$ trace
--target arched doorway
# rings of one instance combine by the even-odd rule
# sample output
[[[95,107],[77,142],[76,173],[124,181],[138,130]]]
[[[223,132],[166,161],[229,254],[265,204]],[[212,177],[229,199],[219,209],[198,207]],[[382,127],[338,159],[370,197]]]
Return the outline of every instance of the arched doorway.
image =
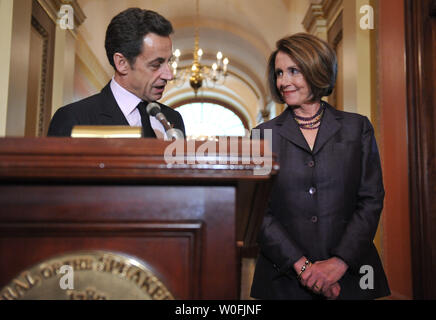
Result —
[[[249,129],[248,122],[243,115],[230,105],[214,99],[199,98],[182,101],[173,106],[174,109],[181,113],[185,124],[186,134],[189,137],[234,136],[245,136]]]

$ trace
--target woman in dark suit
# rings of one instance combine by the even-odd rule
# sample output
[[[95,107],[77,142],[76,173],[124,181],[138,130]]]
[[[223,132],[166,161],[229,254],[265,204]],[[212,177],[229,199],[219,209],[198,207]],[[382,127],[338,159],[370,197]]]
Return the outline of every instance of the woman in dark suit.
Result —
[[[272,131],[272,151],[278,155],[280,168],[258,238],[260,252],[257,261],[251,292],[251,297],[264,299],[372,299],[389,295],[390,291],[381,262],[373,242],[383,205],[384,191],[379,155],[372,125],[365,116],[336,110],[320,98],[330,95],[335,85],[337,68],[336,54],[326,42],[310,34],[299,33],[277,41],[277,48],[270,56],[268,69],[269,85],[273,98],[280,103],[286,103],[287,109],[278,117],[259,126],[261,138],[267,129]]]

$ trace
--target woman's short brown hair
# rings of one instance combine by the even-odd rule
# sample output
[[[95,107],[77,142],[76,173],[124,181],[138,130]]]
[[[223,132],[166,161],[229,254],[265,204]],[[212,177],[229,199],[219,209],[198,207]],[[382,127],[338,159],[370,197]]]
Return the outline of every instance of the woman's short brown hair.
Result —
[[[276,81],[275,62],[276,56],[279,51],[287,54],[296,63],[309,86],[311,91],[311,96],[310,103],[319,100],[323,97],[331,94],[335,85],[337,72],[337,60],[335,52],[328,43],[311,34],[303,33],[298,33],[293,35],[282,38],[276,44],[276,50],[271,54],[268,64],[268,82],[271,94],[274,100],[279,103],[285,103],[281,94],[276,85]]]

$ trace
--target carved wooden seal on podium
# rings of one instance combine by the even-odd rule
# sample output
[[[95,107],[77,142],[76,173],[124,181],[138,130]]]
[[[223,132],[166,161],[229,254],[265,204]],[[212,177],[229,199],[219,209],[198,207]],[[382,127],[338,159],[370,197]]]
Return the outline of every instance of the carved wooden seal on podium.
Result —
[[[133,257],[106,251],[85,251],[83,252],[74,252],[51,258],[40,263],[23,272],[0,291],[0,299],[12,299],[77,300],[106,300],[110,299],[123,300],[164,300],[173,299],[172,295],[160,279],[159,275],[154,272],[143,262]]]

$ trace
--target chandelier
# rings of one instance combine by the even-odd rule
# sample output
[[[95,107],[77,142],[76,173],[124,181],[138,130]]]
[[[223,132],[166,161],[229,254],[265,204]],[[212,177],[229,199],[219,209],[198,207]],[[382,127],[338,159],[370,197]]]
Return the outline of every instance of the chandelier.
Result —
[[[213,87],[218,84],[224,84],[227,73],[227,68],[230,60],[225,56],[223,60],[223,55],[221,51],[218,52],[216,56],[217,61],[213,63],[211,67],[206,66],[201,64],[201,59],[203,55],[203,50],[199,46],[199,29],[198,25],[199,15],[199,0],[196,0],[196,13],[195,36],[195,41],[193,55],[193,61],[191,66],[178,69],[179,60],[181,53],[179,49],[176,49],[173,54],[174,56],[174,60],[171,65],[174,77],[173,81],[178,88],[189,79],[190,86],[192,87],[196,96],[199,89],[203,86],[204,81],[208,87]]]

